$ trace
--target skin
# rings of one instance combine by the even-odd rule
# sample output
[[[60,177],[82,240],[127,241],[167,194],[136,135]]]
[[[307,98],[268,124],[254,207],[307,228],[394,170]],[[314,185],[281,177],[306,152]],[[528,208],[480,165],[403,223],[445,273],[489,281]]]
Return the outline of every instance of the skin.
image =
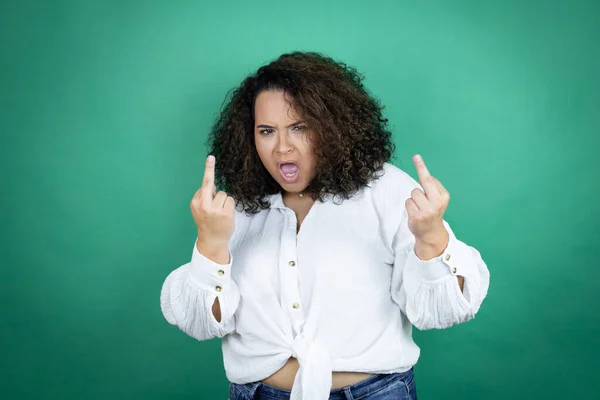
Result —
[[[257,152],[264,166],[282,188],[284,200],[295,197],[305,189],[316,174],[316,165],[310,141],[311,134],[310,127],[303,123],[300,115],[290,104],[291,98],[282,91],[263,91],[257,97],[255,104],[255,124],[254,135]],[[292,183],[286,182],[280,174],[278,161],[295,161],[299,167],[298,181]]]

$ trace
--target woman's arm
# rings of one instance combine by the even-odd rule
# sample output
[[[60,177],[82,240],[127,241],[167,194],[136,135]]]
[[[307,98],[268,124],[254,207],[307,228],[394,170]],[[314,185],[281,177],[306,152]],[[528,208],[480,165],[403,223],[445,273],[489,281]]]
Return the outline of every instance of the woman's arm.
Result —
[[[386,165],[385,179],[376,187],[376,196],[381,202],[380,210],[384,240],[393,255],[393,266],[391,288],[391,296],[413,325],[420,329],[446,328],[473,318],[487,294],[489,283],[489,271],[478,250],[457,239],[448,223],[440,217],[440,223],[432,223],[428,225],[427,211],[428,207],[435,211],[435,205],[425,195],[427,191],[407,173],[392,165]],[[419,175],[424,175],[424,167]]]
[[[446,248],[449,242],[449,235],[446,229],[444,229],[440,236],[442,240],[429,243],[421,240],[416,240],[414,247],[414,251],[416,255],[420,260],[427,261],[440,256]],[[457,281],[462,292],[464,289],[464,278],[461,276],[457,276]]]
[[[234,261],[228,246],[212,246],[196,241],[190,262],[181,266],[169,274],[162,287],[161,296],[161,309],[164,316],[169,323],[176,325],[185,333],[199,340],[205,340],[217,337],[221,338],[235,329],[234,314],[238,306],[240,297],[239,290],[235,282],[231,277],[231,266]]]
[[[394,245],[395,257],[394,268],[392,276],[392,297],[399,305],[412,324],[419,329],[443,329],[472,319],[478,311],[487,293],[489,286],[489,271],[478,250],[457,239],[448,223],[443,221],[449,238],[446,248],[438,255],[431,258],[427,254],[420,258],[415,251],[416,242],[412,236],[403,242]]]
[[[203,243],[198,240],[196,243],[196,249],[203,255],[207,258],[219,264],[230,264],[230,253],[227,245],[220,245],[215,246],[205,243]],[[212,311],[215,318],[219,323],[221,320],[221,312],[219,299],[220,298],[216,297],[212,307]]]

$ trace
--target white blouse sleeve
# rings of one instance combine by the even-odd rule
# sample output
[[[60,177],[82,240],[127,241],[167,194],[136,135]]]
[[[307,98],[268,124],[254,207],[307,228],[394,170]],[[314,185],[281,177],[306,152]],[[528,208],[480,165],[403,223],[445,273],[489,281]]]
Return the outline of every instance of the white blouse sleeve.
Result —
[[[408,228],[408,214],[405,207],[405,202],[414,188],[423,188],[411,177],[402,171],[394,169],[392,178],[385,187],[386,236],[392,240],[390,244],[394,255],[391,288],[391,296],[412,324],[420,330],[433,329],[443,329],[472,319],[478,311],[488,291],[490,277],[489,271],[478,250],[457,239],[448,222],[444,220],[443,223],[449,235],[449,243],[441,255],[430,260],[420,260],[414,252],[415,238]],[[464,286],[461,292],[457,276],[464,277]]]
[[[219,264],[209,259],[200,253],[194,244],[192,258],[190,262],[181,266],[169,274],[162,286],[160,301],[163,315],[170,324],[176,325],[186,334],[199,340],[206,340],[216,337],[221,338],[235,329],[235,323],[234,314],[238,306],[240,298],[239,290],[235,282],[231,277],[231,266],[234,261],[230,250],[230,259],[228,264]],[[221,310],[221,322],[216,321],[211,308],[218,297]]]
[[[419,260],[414,251],[414,237],[394,247],[395,257],[392,279],[392,297],[401,307],[412,324],[419,329],[443,329],[472,319],[479,309],[487,293],[489,285],[489,272],[485,263],[481,257],[479,251],[456,238],[448,223],[444,220],[444,224],[449,234],[449,242],[443,253],[439,256],[427,261]],[[462,293],[458,284],[458,276],[464,277],[464,285]]]

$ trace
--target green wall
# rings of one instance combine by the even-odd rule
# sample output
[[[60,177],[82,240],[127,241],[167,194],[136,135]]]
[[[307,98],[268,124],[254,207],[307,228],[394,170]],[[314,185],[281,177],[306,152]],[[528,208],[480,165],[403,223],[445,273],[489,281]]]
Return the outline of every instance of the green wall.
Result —
[[[418,151],[423,154],[430,170],[449,190],[452,198],[446,217],[459,237],[480,250],[491,271],[491,291],[474,321],[445,331],[415,332],[423,351],[416,368],[419,397],[425,399],[599,399],[598,360],[600,356],[599,270],[600,136],[600,3],[589,1],[344,1],[334,2],[231,1],[227,2],[61,1],[10,1],[0,4],[0,167],[2,172],[0,310],[0,398],[9,399],[223,399],[228,394],[219,341],[197,342],[166,323],[160,312],[159,293],[164,278],[173,269],[189,260],[196,235],[188,204],[202,180],[206,135],[227,91],[258,66],[284,52],[298,49],[322,51],[355,66],[367,76],[366,85],[384,104],[399,148],[394,163],[416,177],[410,156]]]

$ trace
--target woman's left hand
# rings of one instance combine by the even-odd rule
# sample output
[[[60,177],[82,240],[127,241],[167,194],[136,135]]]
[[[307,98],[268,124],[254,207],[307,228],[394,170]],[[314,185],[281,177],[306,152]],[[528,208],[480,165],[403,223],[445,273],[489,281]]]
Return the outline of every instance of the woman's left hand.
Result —
[[[443,216],[447,208],[450,198],[449,193],[440,182],[430,174],[421,156],[417,154],[413,157],[413,161],[416,167],[419,179],[419,182],[423,189],[415,188],[411,193],[411,197],[405,201],[405,206],[408,213],[408,226],[410,230],[416,238],[415,251],[418,257],[423,260],[431,259],[443,253],[447,246],[449,238],[448,232],[443,224]]]

